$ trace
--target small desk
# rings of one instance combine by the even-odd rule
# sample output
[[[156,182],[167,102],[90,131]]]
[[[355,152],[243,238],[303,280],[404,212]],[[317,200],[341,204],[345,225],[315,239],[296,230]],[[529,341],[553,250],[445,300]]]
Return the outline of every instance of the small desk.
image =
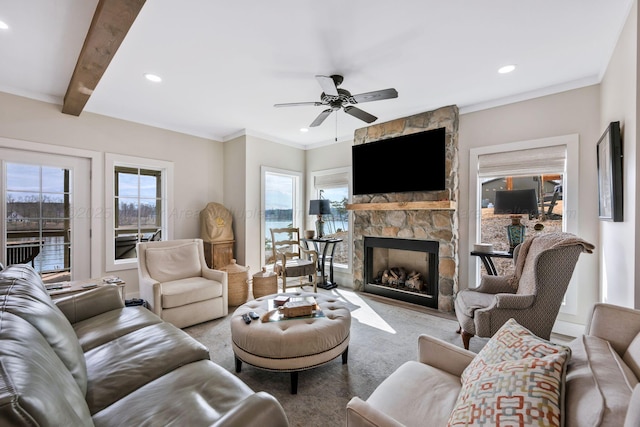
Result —
[[[104,282],[102,277],[95,279],[91,279],[81,280],[50,283],[45,284],[48,286],[59,285],[61,289],[48,289],[47,291],[53,300],[93,289],[95,289],[95,287],[89,288],[83,288],[83,285],[90,284],[95,284],[99,287],[109,284]],[[118,288],[123,302],[125,302],[125,287],[126,283],[121,280],[118,282],[114,283]]]
[[[305,239],[299,239],[305,243],[306,249],[310,250],[309,243],[311,242],[319,256],[318,260],[319,268],[321,275],[321,281],[316,285],[319,287],[325,289],[332,289],[338,286],[334,281],[333,276],[333,265],[334,253],[336,244],[342,241],[342,239],[330,238],[332,239],[322,238],[315,238],[311,239],[303,238]],[[327,259],[329,262],[329,278],[327,281],[325,274],[325,266]]]
[[[497,271],[495,266],[491,258],[513,258],[513,253],[506,251],[496,251],[486,252],[472,251],[469,253],[473,256],[477,256],[480,257],[489,275],[497,275]]]

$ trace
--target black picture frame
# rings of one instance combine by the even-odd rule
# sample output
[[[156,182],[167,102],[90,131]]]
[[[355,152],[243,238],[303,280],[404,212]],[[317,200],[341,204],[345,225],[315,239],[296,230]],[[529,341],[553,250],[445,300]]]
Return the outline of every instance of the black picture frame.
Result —
[[[597,165],[598,187],[599,213],[599,220],[618,222],[623,222],[622,162],[622,145],[620,129],[620,121],[611,122],[597,143]]]

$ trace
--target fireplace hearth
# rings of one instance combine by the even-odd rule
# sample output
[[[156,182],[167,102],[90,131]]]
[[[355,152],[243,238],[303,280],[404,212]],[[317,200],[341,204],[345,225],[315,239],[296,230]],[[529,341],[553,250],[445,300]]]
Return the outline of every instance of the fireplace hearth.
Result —
[[[427,240],[375,237],[364,236],[364,291],[375,294],[429,307],[438,309],[438,262],[439,242]]]

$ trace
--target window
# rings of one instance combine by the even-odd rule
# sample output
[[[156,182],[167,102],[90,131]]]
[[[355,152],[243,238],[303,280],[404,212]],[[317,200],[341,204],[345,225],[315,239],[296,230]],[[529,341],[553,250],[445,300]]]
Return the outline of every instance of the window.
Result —
[[[3,240],[6,247],[4,262],[8,264],[26,263],[32,265],[45,282],[68,280],[89,274],[89,193],[88,188],[79,188],[89,177],[89,162],[85,159],[6,149],[0,149],[1,166],[4,189],[2,196],[6,217]]]
[[[331,215],[323,215],[325,237],[339,238],[343,240],[336,245],[334,256],[334,266],[337,268],[349,268],[351,259],[350,230],[350,216],[347,211],[346,206],[349,201],[350,177],[351,176],[349,168],[340,168],[312,173],[314,191],[313,198],[330,200],[331,210]]]
[[[262,210],[264,214],[262,221],[263,236],[262,257],[266,265],[273,264],[270,228],[294,227],[304,229],[302,218],[301,176],[300,172],[282,170],[266,167],[262,167]]]
[[[470,245],[474,243],[493,243],[496,250],[507,250],[508,246],[505,226],[509,224],[509,216],[494,216],[492,212],[493,194],[499,190],[534,188],[539,196],[539,218],[524,218],[523,222],[527,227],[526,236],[535,233],[534,226],[543,227],[543,232],[564,231],[576,233],[578,224],[576,212],[578,189],[578,135],[568,135],[531,141],[526,141],[474,149],[470,150],[470,208],[478,214],[469,216],[469,225]],[[577,307],[577,288],[573,279],[566,294],[561,311],[570,314],[575,314]],[[469,283],[478,283],[481,270],[477,257],[471,257],[469,268]],[[506,260],[502,266],[498,259],[494,260],[500,275],[512,271],[511,260]]]
[[[112,207],[112,221],[108,221],[107,230],[108,241],[107,258],[107,271],[135,267],[137,262],[136,245],[139,242],[169,239],[170,230],[167,213],[171,212],[170,207],[172,166],[171,162],[134,158],[126,156],[107,155],[108,165],[107,171],[113,175],[107,181],[107,205]]]

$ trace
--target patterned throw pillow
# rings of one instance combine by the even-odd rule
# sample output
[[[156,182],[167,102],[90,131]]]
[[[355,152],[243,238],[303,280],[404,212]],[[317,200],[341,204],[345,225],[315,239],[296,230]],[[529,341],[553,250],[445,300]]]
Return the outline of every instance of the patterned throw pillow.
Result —
[[[561,416],[564,397],[564,381],[567,363],[571,355],[569,347],[552,343],[537,337],[511,318],[489,341],[461,375],[462,387],[456,403],[449,419],[448,426],[562,426]]]

